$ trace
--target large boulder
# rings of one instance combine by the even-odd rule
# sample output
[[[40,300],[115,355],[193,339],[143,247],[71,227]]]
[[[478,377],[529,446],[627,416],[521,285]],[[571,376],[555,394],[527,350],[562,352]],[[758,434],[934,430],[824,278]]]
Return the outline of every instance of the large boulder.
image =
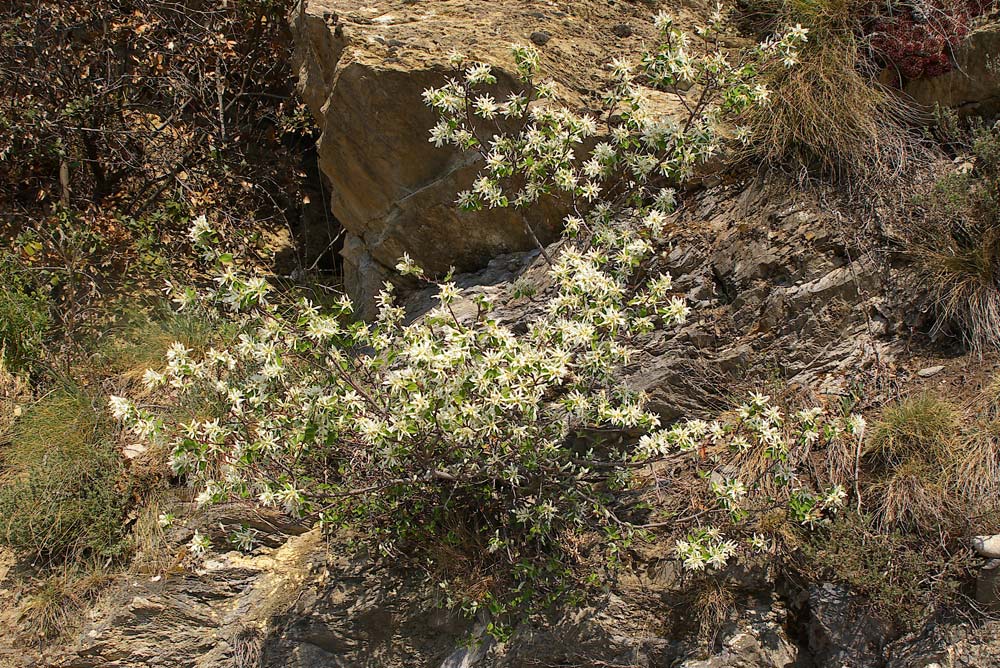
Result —
[[[428,143],[428,130],[437,120],[420,96],[427,87],[440,86],[452,72],[446,60],[453,49],[475,59],[498,66],[499,89],[514,85],[510,43],[542,43],[542,77],[551,77],[563,102],[581,109],[598,102],[589,96],[607,79],[601,66],[619,53],[635,54],[653,39],[651,4],[586,0],[570,3],[512,0],[478,3],[455,0],[415,2],[411,0],[303,0],[292,16],[300,90],[322,132],[319,147],[320,168],[331,185],[331,209],[346,231],[344,250],[346,290],[365,309],[403,252],[408,252],[428,273],[441,274],[454,266],[459,272],[479,269],[498,254],[530,249],[535,245],[518,211],[502,210],[468,213],[459,211],[454,203],[457,192],[468,187],[478,170],[476,157]],[[559,207],[551,202],[535,208],[526,216],[544,243],[556,238],[562,218]]]

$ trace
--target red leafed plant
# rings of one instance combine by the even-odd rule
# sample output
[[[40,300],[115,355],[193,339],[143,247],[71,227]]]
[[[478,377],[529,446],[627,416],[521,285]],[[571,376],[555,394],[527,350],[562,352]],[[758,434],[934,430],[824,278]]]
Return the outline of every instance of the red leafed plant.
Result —
[[[916,0],[911,3],[892,4],[882,10],[881,15],[874,23],[870,44],[876,55],[887,66],[895,69],[903,76],[910,79],[936,76],[952,70],[951,51],[968,33],[975,19],[986,14],[989,7],[995,4],[989,0]]]

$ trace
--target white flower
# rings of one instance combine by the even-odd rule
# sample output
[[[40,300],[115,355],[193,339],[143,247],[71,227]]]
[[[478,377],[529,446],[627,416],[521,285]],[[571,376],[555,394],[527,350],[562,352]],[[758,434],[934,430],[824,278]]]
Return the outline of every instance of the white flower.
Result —
[[[495,117],[499,108],[493,97],[487,94],[483,94],[475,99],[473,106],[477,114],[486,119],[491,119]]]
[[[758,84],[753,87],[751,91],[751,96],[756,104],[761,105],[765,105],[769,101],[770,91],[764,84]]]
[[[796,41],[806,42],[808,40],[807,36],[809,29],[803,27],[798,23],[793,28],[788,29],[788,36]]]
[[[653,17],[654,27],[661,32],[665,32],[673,26],[674,20],[671,15],[664,11],[660,11]]]
[[[201,534],[199,530],[196,530],[193,537],[189,543],[189,551],[196,557],[201,557],[205,555],[211,547],[211,541],[208,536]]]
[[[189,239],[193,242],[197,244],[203,243],[214,231],[208,222],[205,215],[200,215],[193,220],[188,233]]]
[[[409,254],[404,252],[395,267],[397,271],[404,275],[420,276],[423,272],[421,268],[415,264]]]
[[[467,68],[465,77],[468,84],[473,86],[485,84],[493,84],[496,80],[492,73],[490,65],[482,63],[479,63]]]
[[[131,416],[133,409],[132,403],[124,397],[113,395],[109,397],[109,407],[111,412],[115,419],[122,421]]]
[[[166,379],[165,375],[152,369],[148,369],[143,373],[142,381],[146,388],[152,390],[162,385]]]
[[[849,431],[859,440],[863,440],[866,428],[866,420],[861,414],[851,414],[847,420],[847,426]]]
[[[251,527],[241,526],[241,528],[232,532],[229,537],[230,542],[241,552],[251,552],[258,541],[259,531]]]
[[[611,62],[612,75],[620,79],[626,79],[631,76],[633,69],[632,63],[627,58],[614,58]]]

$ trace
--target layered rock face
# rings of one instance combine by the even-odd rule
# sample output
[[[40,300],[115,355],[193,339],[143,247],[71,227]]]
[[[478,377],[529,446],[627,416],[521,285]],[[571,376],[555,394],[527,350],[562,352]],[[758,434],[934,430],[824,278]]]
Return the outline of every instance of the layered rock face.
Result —
[[[134,573],[115,586],[90,613],[76,642],[65,648],[50,648],[41,656],[25,648],[16,655],[0,653],[0,666],[82,668],[509,668],[564,666],[592,666],[714,668],[905,668],[984,668],[1000,661],[999,621],[973,627],[960,623],[937,622],[912,635],[894,641],[891,630],[870,617],[846,589],[826,584],[797,594],[786,592],[767,567],[748,570],[737,565],[717,574],[717,581],[739,593],[738,610],[719,622],[713,642],[693,637],[689,578],[683,578],[669,551],[653,545],[636,555],[638,562],[620,577],[611,592],[585,607],[554,612],[547,620],[521,626],[506,643],[497,643],[482,633],[482,624],[443,611],[435,591],[418,572],[401,570],[365,557],[341,542],[326,542],[317,528],[300,534],[292,527],[258,522],[265,545],[253,554],[216,553],[196,567],[153,577]],[[175,531],[171,544],[179,550],[197,525],[220,548],[226,539],[219,525],[253,521],[246,509],[230,505],[196,518]]]
[[[640,344],[640,351],[624,373],[624,380],[635,389],[647,392],[651,407],[666,421],[695,416],[709,418],[729,404],[731,389],[744,378],[780,375],[788,385],[809,392],[841,392],[846,374],[859,373],[877,361],[888,362],[899,347],[898,334],[907,328],[898,309],[887,307],[882,292],[885,284],[906,281],[904,276],[890,276],[889,268],[877,266],[863,250],[845,243],[853,223],[847,214],[777,180],[772,183],[726,183],[689,195],[683,208],[674,215],[666,231],[659,269],[668,273],[693,310],[689,322],[677,330],[656,331]],[[515,331],[547,308],[547,265],[537,250],[497,257],[486,269],[456,277],[456,284],[465,290],[455,312],[470,318],[476,314],[475,295],[484,293],[500,306],[492,315]],[[414,316],[437,305],[433,289],[413,294],[405,305]],[[518,297],[520,283],[532,285],[535,293],[532,297]]]
[[[320,168],[331,184],[331,208],[347,233],[344,250],[346,290],[363,307],[379,289],[404,251],[431,274],[479,269],[498,254],[530,249],[536,245],[522,222],[522,213],[503,209],[472,213],[460,212],[454,204],[457,192],[468,187],[479,168],[475,157],[428,143],[428,132],[437,119],[423,103],[422,92],[429,87],[440,87],[453,72],[446,61],[451,50],[496,66],[500,90],[513,85],[510,43],[541,43],[543,77],[551,77],[562,100],[581,109],[599,103],[590,97],[606,78],[600,66],[615,55],[636,53],[653,38],[650,5],[608,1],[555,2],[500,0],[494,2],[375,0],[303,0],[292,18],[300,90],[322,132],[319,147]],[[563,215],[551,201],[527,214],[542,243],[556,238]]]

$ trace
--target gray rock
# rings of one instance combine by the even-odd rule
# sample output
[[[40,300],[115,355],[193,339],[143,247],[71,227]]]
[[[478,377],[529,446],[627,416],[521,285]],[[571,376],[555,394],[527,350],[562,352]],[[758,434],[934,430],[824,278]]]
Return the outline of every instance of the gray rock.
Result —
[[[945,367],[942,365],[933,366],[921,369],[917,372],[917,375],[924,378],[931,377],[943,371]]]
[[[887,649],[888,660],[885,664],[886,668],[930,668],[934,666],[950,668],[982,668],[1000,666],[1000,621],[990,620],[982,624],[974,624],[954,622],[948,623],[933,623],[915,633],[909,634],[893,642]]]
[[[807,630],[808,636],[808,649],[814,665],[820,668],[866,668],[882,663],[884,649],[890,630],[886,625],[863,611],[859,601],[844,587],[828,584],[810,588],[808,601],[809,617]]]
[[[1000,51],[1000,26],[994,23],[971,33],[954,51],[955,66],[951,71],[940,76],[906,82],[904,89],[907,94],[920,104],[932,110],[935,104],[954,109],[960,115],[965,116],[975,114],[994,119],[1000,112],[1000,78],[995,69],[996,58]]]
[[[971,542],[973,548],[980,556],[993,559],[1000,558],[1000,534],[995,535],[984,535],[974,537]]]
[[[687,660],[680,664],[678,668],[786,668],[799,665],[799,649],[788,637],[785,625],[787,615],[780,601],[773,599],[768,605],[758,606],[742,613],[737,624],[727,632],[718,651],[708,658]]]
[[[977,572],[976,587],[976,601],[989,611],[1000,611],[1000,559],[991,559]]]

